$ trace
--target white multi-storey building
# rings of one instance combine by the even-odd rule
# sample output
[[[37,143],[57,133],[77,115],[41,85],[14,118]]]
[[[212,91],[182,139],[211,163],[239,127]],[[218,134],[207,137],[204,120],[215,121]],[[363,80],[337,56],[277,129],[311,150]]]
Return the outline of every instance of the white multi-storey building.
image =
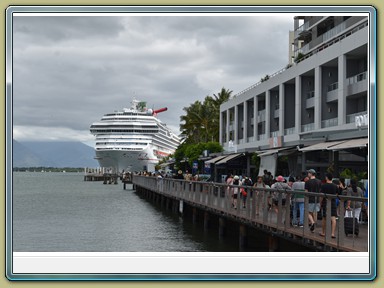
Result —
[[[369,18],[362,16],[300,16],[294,18],[294,52],[295,64],[291,65],[241,92],[220,107],[220,142],[228,152],[257,152],[261,158],[260,173],[265,168],[276,173],[276,161],[270,160],[283,153],[291,156],[289,172],[297,173],[310,167],[324,170],[333,162],[337,170],[346,160],[356,167],[367,164],[369,89]],[[350,151],[354,148],[363,148],[363,152]]]

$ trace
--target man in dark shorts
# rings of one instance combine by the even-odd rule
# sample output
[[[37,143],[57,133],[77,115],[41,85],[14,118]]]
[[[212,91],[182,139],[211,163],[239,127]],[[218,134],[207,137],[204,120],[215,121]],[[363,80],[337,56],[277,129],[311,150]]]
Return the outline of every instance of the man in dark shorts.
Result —
[[[320,210],[319,196],[309,196],[308,199],[309,202],[308,207],[308,216],[309,224],[311,232],[314,232],[315,227],[315,223],[317,219],[317,214]],[[309,180],[305,182],[305,191],[308,192],[316,193],[320,193],[321,184],[320,180],[316,178],[316,171],[313,169],[311,169],[307,171]]]
[[[325,178],[326,183],[324,183],[321,187],[321,193],[325,194],[336,195],[338,192],[338,186],[331,182],[333,177],[331,173],[326,173]],[[335,234],[336,224],[337,211],[336,202],[336,198],[331,198],[331,218],[331,236],[332,238],[336,238]],[[326,225],[327,217],[327,203],[329,203],[326,198],[323,197],[322,202],[321,200],[322,222],[322,231],[319,236],[325,236]]]

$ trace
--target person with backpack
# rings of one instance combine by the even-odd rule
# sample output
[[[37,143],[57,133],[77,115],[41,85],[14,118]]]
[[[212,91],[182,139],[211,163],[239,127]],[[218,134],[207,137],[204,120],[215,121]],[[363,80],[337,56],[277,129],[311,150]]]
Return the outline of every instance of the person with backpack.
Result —
[[[345,217],[349,217],[346,215],[351,213],[350,212],[351,210],[353,217],[357,218],[359,222],[362,204],[362,202],[358,201],[354,201],[348,200],[346,206],[346,212]],[[355,179],[351,179],[350,182],[350,187],[347,188],[347,196],[360,197],[365,197],[361,188],[357,186],[357,183]]]
[[[282,206],[284,209],[287,201],[286,192],[277,191],[273,191],[272,194],[272,202],[274,206],[276,214],[277,212],[278,214],[278,203],[279,195],[281,192],[282,202]],[[286,191],[291,189],[287,183],[285,183],[285,180],[283,176],[279,175],[276,179],[276,183],[275,183],[270,187],[273,189],[282,190]]]

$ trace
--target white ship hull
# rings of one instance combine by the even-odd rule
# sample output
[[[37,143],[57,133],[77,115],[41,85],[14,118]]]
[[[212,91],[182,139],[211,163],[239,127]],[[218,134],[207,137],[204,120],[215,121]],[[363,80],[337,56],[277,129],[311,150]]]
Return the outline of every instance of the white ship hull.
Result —
[[[154,154],[150,146],[140,151],[109,150],[105,151],[100,150],[96,151],[96,155],[95,159],[99,162],[100,167],[104,167],[111,168],[118,171],[154,171],[157,164],[158,164],[159,160]]]

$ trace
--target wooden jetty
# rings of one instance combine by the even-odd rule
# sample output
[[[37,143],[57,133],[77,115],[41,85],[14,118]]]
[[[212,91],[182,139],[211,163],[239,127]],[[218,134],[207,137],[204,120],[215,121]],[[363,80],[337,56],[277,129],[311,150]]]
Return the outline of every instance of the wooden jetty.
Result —
[[[118,182],[118,178],[120,177],[117,173],[110,169],[102,168],[95,168],[97,169],[89,168],[85,168],[84,175],[84,181],[103,181],[103,184],[117,184]]]
[[[331,221],[326,221],[326,231],[325,236],[320,236],[321,228],[321,220],[317,220],[315,232],[311,231],[308,224],[308,197],[320,194],[298,191],[286,191],[288,200],[292,194],[299,193],[304,194],[304,224],[301,228],[292,226],[290,216],[290,205],[282,206],[282,198],[280,193],[277,213],[269,209],[268,200],[271,191],[283,192],[283,191],[261,188],[243,187],[248,193],[244,209],[241,198],[237,200],[237,208],[231,206],[231,196],[228,192],[231,187],[225,184],[189,181],[133,175],[132,182],[137,192],[148,198],[165,205],[177,213],[183,214],[187,209],[192,212],[192,220],[200,218],[204,229],[208,228],[213,217],[218,218],[219,232],[220,237],[225,234],[226,222],[236,223],[239,235],[239,244],[241,249],[247,242],[247,233],[261,231],[269,235],[268,243],[270,251],[278,251],[280,240],[287,240],[316,251],[368,252],[369,243],[368,225],[359,225],[360,230],[358,235],[344,235],[344,201],[351,200],[366,202],[368,198],[360,198],[340,196],[340,215],[337,221],[336,238],[331,238]],[[327,197],[327,215],[331,214],[331,206],[330,202],[334,195],[322,195]]]

